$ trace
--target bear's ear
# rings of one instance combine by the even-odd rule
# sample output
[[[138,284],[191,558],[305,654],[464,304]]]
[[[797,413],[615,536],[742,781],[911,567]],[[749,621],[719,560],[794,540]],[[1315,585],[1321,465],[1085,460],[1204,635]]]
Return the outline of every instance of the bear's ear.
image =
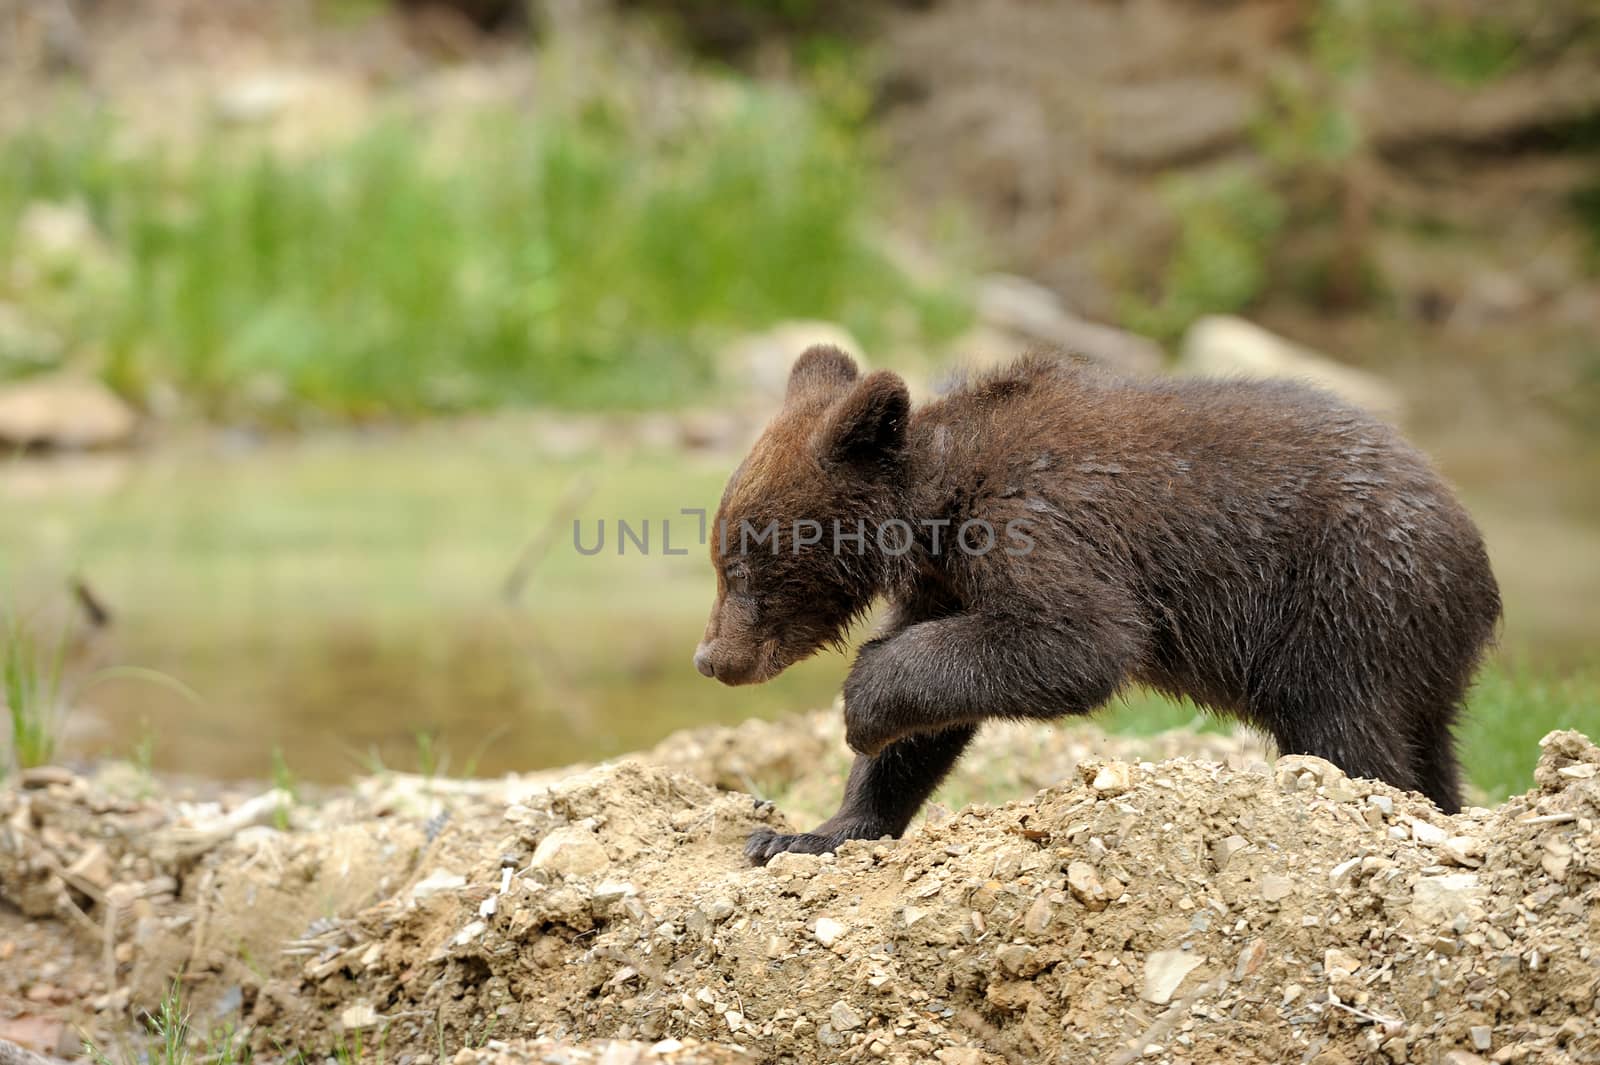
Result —
[[[803,393],[822,391],[832,392],[847,386],[856,380],[858,373],[856,363],[844,352],[835,346],[819,344],[810,347],[801,354],[792,367],[786,390],[786,401],[791,401]]]
[[[898,460],[903,452],[910,409],[909,392],[903,379],[890,371],[876,371],[863,379],[829,411],[819,430],[817,439],[820,455],[825,461],[840,463],[879,463]]]

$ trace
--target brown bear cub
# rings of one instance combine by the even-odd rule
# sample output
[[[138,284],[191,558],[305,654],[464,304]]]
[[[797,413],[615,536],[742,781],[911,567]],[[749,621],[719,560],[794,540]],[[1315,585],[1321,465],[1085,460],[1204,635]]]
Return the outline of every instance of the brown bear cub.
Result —
[[[710,540],[719,593],[694,663],[701,673],[730,684],[763,682],[842,635],[881,596],[891,608],[881,632],[861,648],[843,686],[848,744],[857,754],[840,811],[809,834],[754,833],[746,851],[758,863],[782,851],[829,852],[845,839],[899,836],[986,719],[1054,718],[1091,712],[1135,682],[1243,719],[1273,736],[1281,752],[1320,755],[1350,773],[1422,793],[1448,813],[1461,802],[1451,725],[1500,615],[1499,594],[1478,529],[1427,460],[1383,423],[1318,391],[1285,382],[1117,379],[1073,362],[1031,357],[966,383],[912,413],[906,383],[889,371],[860,376],[851,358],[834,348],[812,347],[793,366],[783,407],[728,482]]]

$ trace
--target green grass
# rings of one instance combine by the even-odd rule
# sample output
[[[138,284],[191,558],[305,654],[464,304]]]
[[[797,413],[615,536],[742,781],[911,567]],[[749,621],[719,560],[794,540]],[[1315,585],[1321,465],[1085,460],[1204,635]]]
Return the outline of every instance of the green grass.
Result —
[[[10,727],[10,765],[18,770],[49,764],[55,756],[62,706],[61,679],[66,642],[63,638],[51,644],[43,641],[27,621],[13,615],[6,618],[0,636],[4,646],[0,651],[0,690]],[[0,771],[8,765],[0,761]]]
[[[1531,787],[1539,740],[1551,730],[1574,729],[1592,738],[1600,737],[1600,667],[1592,665],[1569,671],[1553,671],[1522,664],[1495,665],[1484,670],[1469,697],[1466,718],[1458,730],[1461,752],[1468,778],[1492,803]]]
[[[1465,715],[1457,730],[1460,753],[1468,782],[1482,793],[1483,799],[1493,804],[1531,787],[1541,737],[1553,730],[1574,729],[1592,737],[1600,737],[1600,668],[1589,667],[1567,670],[1496,662],[1484,668],[1470,694]],[[1136,688],[1096,719],[1106,730],[1139,735],[1152,734],[1174,728],[1227,729],[1232,723],[1201,712],[1190,703],[1174,701]]]
[[[795,93],[729,83],[717,103],[674,123],[649,122],[630,101],[586,100],[539,115],[484,114],[450,124],[389,114],[358,137],[302,157],[286,157],[246,133],[211,133],[190,150],[125,146],[102,119],[69,113],[0,145],[0,257],[30,263],[17,223],[30,203],[82,203],[102,236],[104,250],[20,270],[8,297],[38,315],[122,392],[136,399],[173,389],[210,417],[285,420],[309,415],[355,419],[526,403],[586,407],[639,407],[702,399],[715,380],[714,352],[730,337],[792,316],[839,320],[873,350],[955,332],[966,319],[960,300],[907,281],[871,240],[872,172],[853,134]]]
[[[159,1005],[144,1018],[146,1032],[137,1049],[125,1047],[115,1059],[102,1047],[86,1038],[83,1044],[84,1056],[95,1065],[195,1065],[202,1062],[206,1065],[243,1065],[251,1060],[250,1048],[232,1027],[219,1027],[204,1039],[195,1039],[191,1013],[183,998],[180,983],[176,978]],[[303,1056],[296,1054],[296,1061],[304,1061]]]

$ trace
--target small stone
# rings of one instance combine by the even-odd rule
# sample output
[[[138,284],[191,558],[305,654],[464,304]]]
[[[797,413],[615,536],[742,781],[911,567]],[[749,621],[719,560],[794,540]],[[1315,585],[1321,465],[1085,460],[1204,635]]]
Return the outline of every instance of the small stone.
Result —
[[[566,826],[554,830],[545,836],[535,850],[531,862],[532,867],[567,876],[590,876],[604,871],[609,865],[609,858],[597,838],[587,829],[575,826]]]
[[[1338,888],[1344,887],[1350,883],[1356,870],[1360,867],[1361,858],[1357,856],[1346,860],[1333,867],[1329,873],[1329,878],[1333,887]]]
[[[1057,900],[1063,898],[1057,891],[1047,895],[1041,895],[1031,904],[1023,919],[1024,932],[1030,936],[1041,936],[1047,932],[1055,916],[1057,908]]]
[[[866,1019],[862,1013],[844,1000],[839,1000],[834,1003],[829,1012],[829,1021],[835,1031],[848,1032],[859,1028],[865,1023]]]
[[[817,941],[825,947],[831,947],[848,932],[848,927],[840,921],[826,917],[820,917],[815,923],[813,933]]]
[[[362,1030],[378,1026],[380,1018],[375,1009],[367,1003],[357,1003],[343,1009],[340,1014],[340,1023],[346,1031]]]
[[[1158,1005],[1166,1005],[1190,972],[1204,964],[1204,959],[1192,952],[1179,949],[1170,949],[1152,953],[1146,959],[1142,997],[1145,1001]]]
[[[1469,1036],[1475,1049],[1479,1051],[1489,1051],[1492,1046],[1492,1029],[1488,1026],[1472,1026],[1469,1030]]]
[[[1476,868],[1482,865],[1484,846],[1481,840],[1468,836],[1452,836],[1445,840],[1439,847],[1441,858],[1454,864],[1469,868]]]
[[[1304,995],[1304,987],[1297,983],[1290,983],[1284,987],[1281,1002],[1284,1007],[1292,1004]]]
[[[1122,794],[1129,790],[1131,778],[1131,769],[1127,764],[1119,762],[1108,762],[1099,766],[1091,782],[1091,787],[1103,796],[1113,796]]]
[[[1581,763],[1562,767],[1556,771],[1559,776],[1570,779],[1589,779],[1594,777],[1599,767],[1592,763]]]
[[[1092,912],[1104,910],[1108,903],[1108,894],[1094,867],[1087,862],[1076,860],[1070,862],[1066,874],[1068,886],[1072,897]]]
[[[1034,947],[1015,943],[1002,946],[996,952],[996,959],[1005,970],[1012,975],[1021,977],[1030,976],[1038,971],[1038,967],[1034,964],[1037,954]]]
[[[1411,837],[1425,846],[1437,846],[1443,844],[1448,837],[1448,832],[1426,821],[1416,818],[1407,818],[1411,828]]]
[[[1348,978],[1361,968],[1361,961],[1352,954],[1337,948],[1329,948],[1324,953],[1324,971],[1330,980]]]
[[[1224,871],[1231,858],[1249,846],[1249,841],[1240,835],[1234,834],[1217,841],[1212,847],[1212,856],[1218,872]]]
[[[1261,877],[1260,884],[1261,896],[1265,902],[1278,902],[1294,893],[1295,889],[1294,881],[1289,877],[1273,874]]]
[[[790,952],[791,942],[785,937],[775,934],[768,937],[765,946],[765,953],[768,958],[775,960],[783,957]]]
[[[902,909],[901,914],[905,926],[909,928],[931,915],[933,910],[909,905]]]
[[[459,890],[466,885],[465,877],[442,870],[436,870],[413,886],[410,893],[413,900],[420,900],[442,892]]]
[[[1460,1049],[1455,1049],[1446,1053],[1443,1058],[1443,1065],[1489,1065],[1486,1059],[1472,1052]]]
[[[1393,800],[1389,796],[1374,794],[1368,796],[1366,801],[1369,806],[1374,808],[1385,818],[1392,816],[1394,809]]]
[[[712,923],[719,924],[729,918],[736,911],[736,905],[732,899],[723,896],[713,899],[707,906],[705,912]]]
[[[1232,978],[1234,982],[1238,982],[1256,973],[1267,955],[1266,941],[1259,939],[1254,939],[1240,951],[1233,971]]]
[[[1413,886],[1412,911],[1417,920],[1426,925],[1449,924],[1462,915],[1470,915],[1480,911],[1485,888],[1476,873],[1458,873],[1435,876],[1420,877]]]
[[[487,927],[486,923],[482,920],[476,920],[463,927],[451,941],[453,946],[463,946],[473,941],[483,934]]]
[[[592,898],[596,903],[605,904],[614,903],[630,897],[636,894],[636,889],[634,885],[627,882],[613,881],[604,881],[593,887]]]
[[[1571,846],[1559,838],[1551,836],[1544,844],[1545,854],[1541,856],[1541,867],[1555,881],[1564,883],[1572,858],[1573,852]]]

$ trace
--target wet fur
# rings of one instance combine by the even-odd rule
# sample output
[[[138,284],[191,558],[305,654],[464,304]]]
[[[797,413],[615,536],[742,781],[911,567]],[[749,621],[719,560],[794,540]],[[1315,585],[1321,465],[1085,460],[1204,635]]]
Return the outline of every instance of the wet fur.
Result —
[[[747,852],[759,862],[783,850],[828,851],[844,839],[899,835],[984,720],[1087,715],[1130,683],[1143,684],[1247,721],[1272,735],[1281,751],[1326,757],[1349,773],[1421,792],[1449,812],[1461,802],[1451,726],[1500,615],[1499,594],[1476,526],[1426,459],[1385,424],[1321,392],[1285,382],[1121,380],[1077,364],[1037,356],[969,381],[910,414],[900,379],[881,373],[858,379],[842,355],[812,350],[797,365],[786,406],[729,487],[719,518],[736,524],[741,516],[904,518],[920,529],[919,544],[903,557],[754,552],[732,560],[713,547],[713,564],[750,567],[749,610],[728,636],[782,646],[751,679],[763,679],[829,641],[881,594],[892,607],[882,632],[862,647],[844,685],[848,744],[858,753],[840,812],[812,833],[753,835]],[[944,538],[973,517],[1000,531],[1015,518],[1029,523],[1031,554],[935,552],[917,518],[949,519]],[[720,594],[706,645],[713,648],[727,604]]]

